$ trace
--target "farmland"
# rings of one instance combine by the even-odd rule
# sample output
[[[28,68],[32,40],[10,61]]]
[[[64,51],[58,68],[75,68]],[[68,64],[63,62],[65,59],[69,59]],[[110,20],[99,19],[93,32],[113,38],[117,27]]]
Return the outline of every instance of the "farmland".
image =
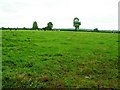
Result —
[[[3,31],[2,32],[2,73],[3,77],[2,78],[2,82],[3,88],[69,88],[67,87],[76,88],[97,88],[99,85],[99,88],[118,88],[118,69],[117,65],[118,61],[118,34],[116,33],[106,33],[88,32],[56,31],[35,31],[31,30],[24,31],[26,30],[19,31],[21,30],[13,31],[5,30]]]

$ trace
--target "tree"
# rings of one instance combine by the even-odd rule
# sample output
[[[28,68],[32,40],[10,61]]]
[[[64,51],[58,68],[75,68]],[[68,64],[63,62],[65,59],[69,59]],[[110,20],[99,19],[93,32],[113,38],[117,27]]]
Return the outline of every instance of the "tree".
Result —
[[[52,22],[48,22],[47,24],[47,28],[48,30],[52,30],[53,26],[53,23]]]
[[[34,21],[33,24],[32,29],[36,30],[37,28],[38,30],[38,26],[36,21]]]
[[[6,27],[2,27],[2,30],[6,29],[4,28]]]
[[[80,25],[81,25],[81,22],[79,22],[79,18],[75,17],[73,20],[73,25],[75,28],[75,30],[78,30]]]
[[[26,27],[23,27],[23,30],[26,30]]]
[[[53,23],[52,22],[48,22],[46,27],[45,27],[41,29],[46,31],[47,30],[52,30],[53,26]]]
[[[94,30],[95,32],[99,32],[98,28],[95,28]]]

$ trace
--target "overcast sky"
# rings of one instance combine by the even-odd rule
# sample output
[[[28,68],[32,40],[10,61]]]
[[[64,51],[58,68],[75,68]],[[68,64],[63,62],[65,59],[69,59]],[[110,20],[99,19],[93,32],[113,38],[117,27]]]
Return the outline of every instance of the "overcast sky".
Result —
[[[33,21],[37,21],[39,28],[45,27],[47,23],[51,21],[55,25],[52,27],[57,28],[73,28],[73,21],[74,17],[78,17],[80,19],[82,26],[81,24],[80,28],[87,28],[92,29],[96,28],[101,29],[107,30],[105,29],[113,30],[117,30],[118,28],[118,1],[120,0],[0,0],[0,27],[32,27]]]

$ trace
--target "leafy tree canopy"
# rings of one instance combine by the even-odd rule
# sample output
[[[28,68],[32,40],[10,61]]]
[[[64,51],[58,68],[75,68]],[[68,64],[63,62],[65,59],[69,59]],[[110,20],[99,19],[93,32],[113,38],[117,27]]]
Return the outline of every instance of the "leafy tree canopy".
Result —
[[[81,22],[79,22],[79,18],[75,17],[73,20],[73,25],[75,28],[75,30],[78,30],[80,25],[81,25]]]
[[[47,28],[50,30],[52,30],[53,26],[53,23],[52,22],[48,22],[47,24]]]
[[[33,24],[32,29],[38,29],[38,26],[36,21],[34,21]]]

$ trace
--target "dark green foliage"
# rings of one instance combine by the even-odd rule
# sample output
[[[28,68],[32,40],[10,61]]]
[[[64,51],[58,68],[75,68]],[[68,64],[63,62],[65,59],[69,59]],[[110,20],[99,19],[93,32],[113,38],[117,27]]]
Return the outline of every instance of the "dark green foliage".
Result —
[[[75,30],[78,30],[80,25],[81,25],[81,22],[79,22],[79,18],[75,17],[73,20],[73,25],[75,28]]]
[[[18,28],[14,28],[15,32],[17,29]]]
[[[0,29],[5,30],[5,28],[3,27]]]
[[[23,30],[26,30],[26,27],[23,27]]]
[[[48,22],[47,27],[48,30],[52,30],[53,26],[53,23],[52,22]]]
[[[52,30],[53,26],[53,23],[52,22],[48,22],[46,27],[45,27],[41,29],[46,31],[47,30]]]
[[[94,30],[95,32],[99,32],[98,28],[95,28]]]
[[[38,29],[38,26],[36,21],[34,21],[33,24],[32,29],[34,30]]]

